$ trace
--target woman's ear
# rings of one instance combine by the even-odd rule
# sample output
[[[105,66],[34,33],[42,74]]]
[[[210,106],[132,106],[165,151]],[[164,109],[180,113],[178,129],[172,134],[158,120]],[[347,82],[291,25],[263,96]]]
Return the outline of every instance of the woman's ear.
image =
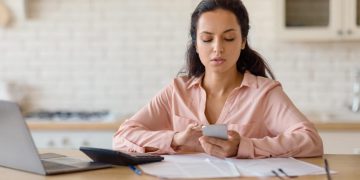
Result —
[[[244,39],[244,40],[241,45],[241,48],[242,50],[245,49],[246,43],[247,43],[247,39]]]

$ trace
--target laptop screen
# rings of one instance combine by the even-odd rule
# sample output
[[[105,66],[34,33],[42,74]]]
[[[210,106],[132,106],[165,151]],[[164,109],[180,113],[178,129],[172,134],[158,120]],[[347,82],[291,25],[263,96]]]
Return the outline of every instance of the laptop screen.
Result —
[[[38,152],[34,143],[30,132],[17,104],[12,102],[4,101],[0,101],[0,145],[1,149],[0,158],[0,165],[7,167],[41,174],[45,174],[45,171],[40,159]]]

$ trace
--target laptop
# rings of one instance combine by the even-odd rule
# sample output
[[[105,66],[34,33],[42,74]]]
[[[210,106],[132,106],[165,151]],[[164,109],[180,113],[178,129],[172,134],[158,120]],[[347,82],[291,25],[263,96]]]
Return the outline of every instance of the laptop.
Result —
[[[29,172],[44,175],[49,175],[74,172],[98,169],[107,168],[113,165],[102,163],[89,161],[81,159],[73,158],[58,154],[53,153],[39,154],[35,145],[28,127],[23,117],[17,104],[12,102],[4,101],[0,100],[0,166],[2,166],[10,168]]]

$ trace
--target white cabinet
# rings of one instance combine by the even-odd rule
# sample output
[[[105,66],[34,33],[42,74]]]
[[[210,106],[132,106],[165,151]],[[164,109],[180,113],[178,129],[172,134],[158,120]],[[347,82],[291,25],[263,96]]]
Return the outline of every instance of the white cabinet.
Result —
[[[80,146],[90,146],[94,147],[112,149],[112,137],[115,132],[107,131],[69,131],[32,131],[32,136],[34,140],[35,144],[38,148],[62,148],[79,149]]]
[[[114,134],[117,130],[120,125],[125,118],[117,121],[111,122],[59,122],[29,121],[28,124],[32,134],[35,143],[38,148],[66,148],[77,149],[81,146],[88,146],[112,149],[112,138]]]
[[[360,0],[345,0],[346,4],[345,5],[345,16],[344,14],[345,28],[342,30],[348,35],[343,38],[347,39],[360,39]]]
[[[320,135],[322,138],[324,146],[324,153],[327,154],[360,154],[360,131],[345,131],[347,130],[339,131],[321,131],[320,129]]]
[[[277,34],[280,39],[300,41],[325,41],[348,40],[360,40],[360,0],[277,0]]]

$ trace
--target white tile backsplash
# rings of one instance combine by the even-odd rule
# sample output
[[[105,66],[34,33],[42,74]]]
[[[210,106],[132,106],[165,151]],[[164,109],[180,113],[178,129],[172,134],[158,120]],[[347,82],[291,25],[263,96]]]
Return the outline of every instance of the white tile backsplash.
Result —
[[[28,17],[22,21],[16,21],[8,28],[0,28],[0,80],[24,85],[27,89],[30,104],[32,109],[59,109],[90,110],[109,109],[116,113],[133,113],[143,106],[162,88],[174,78],[184,63],[186,44],[189,39],[188,30],[191,13],[198,1],[186,0],[103,0],[28,0]],[[342,108],[350,101],[351,83],[351,73],[356,67],[360,69],[360,42],[306,43],[291,43],[283,42],[276,38],[275,25],[275,0],[244,0],[250,14],[251,28],[249,38],[250,45],[267,59],[275,74],[289,96],[299,108],[305,111],[326,110],[337,108]]]

